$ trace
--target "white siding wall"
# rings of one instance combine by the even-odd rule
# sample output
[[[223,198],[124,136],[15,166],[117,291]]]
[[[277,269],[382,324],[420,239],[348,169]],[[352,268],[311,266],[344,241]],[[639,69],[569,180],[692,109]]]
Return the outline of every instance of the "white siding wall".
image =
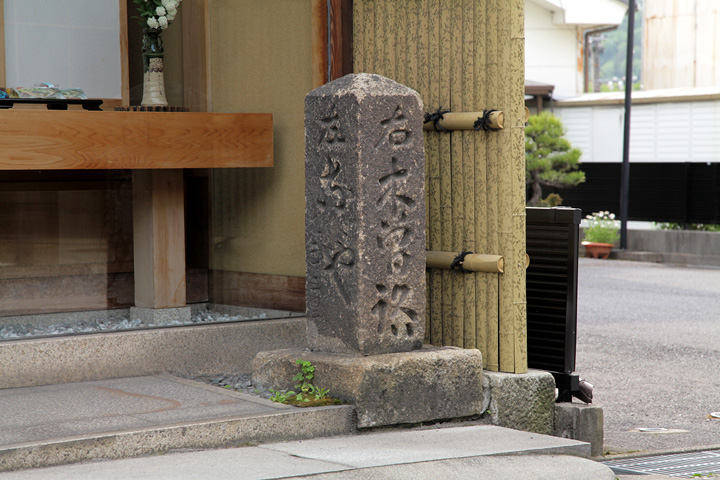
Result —
[[[49,82],[65,88],[82,88],[90,98],[121,98],[121,67],[118,0],[4,0],[6,64],[6,87],[31,87],[41,82]]]
[[[525,16],[525,57],[526,79],[555,85],[554,97],[559,98],[565,98],[582,93],[582,72],[578,72],[578,62],[579,48],[577,34],[577,28],[573,26],[553,24],[553,17],[550,11],[531,2],[525,2],[526,9]]]
[[[634,105],[631,114],[630,162],[647,162],[686,162],[713,163],[720,162],[720,100],[708,101],[665,103]],[[623,106],[595,106],[591,107],[557,107],[554,112],[563,122],[567,130],[566,138],[576,147],[584,151],[580,162],[622,162],[622,153],[624,110]]]

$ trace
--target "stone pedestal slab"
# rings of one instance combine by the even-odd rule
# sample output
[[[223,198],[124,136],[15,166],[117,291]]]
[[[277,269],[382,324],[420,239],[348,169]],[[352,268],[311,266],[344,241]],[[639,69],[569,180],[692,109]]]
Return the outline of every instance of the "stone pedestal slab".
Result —
[[[488,422],[499,426],[538,433],[552,435],[553,431],[555,404],[555,384],[553,376],[548,371],[531,370],[525,374],[516,374],[497,372],[485,372],[483,380],[484,384],[484,397],[483,408]]]
[[[560,437],[583,441],[591,444],[591,457],[598,457],[603,455],[604,419],[603,409],[599,406],[573,403],[558,403],[555,407],[555,430],[554,435]]]
[[[421,100],[415,91],[379,75],[349,75],[309,92],[305,101],[306,244],[307,274],[306,291],[309,347],[315,351],[370,355],[406,351],[421,348],[424,335],[425,315],[425,238],[423,109]]]
[[[267,387],[286,389],[294,389],[293,376],[300,370],[294,360],[301,359],[311,361],[316,368],[314,382],[317,386],[330,389],[329,395],[353,404],[356,409],[359,428],[424,422],[441,419],[468,417],[482,413],[482,358],[479,350],[466,350],[453,347],[433,347],[411,352],[377,355],[371,357],[315,352],[294,349],[260,352],[253,361],[253,379]]]

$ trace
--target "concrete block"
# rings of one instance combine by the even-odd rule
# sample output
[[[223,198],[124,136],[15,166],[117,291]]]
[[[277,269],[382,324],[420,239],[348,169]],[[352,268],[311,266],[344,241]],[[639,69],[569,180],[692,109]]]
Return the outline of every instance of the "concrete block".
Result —
[[[294,389],[292,378],[300,369],[295,363],[296,359],[308,360],[316,367],[314,384],[323,388],[329,388],[331,396],[342,399],[355,405],[359,428],[401,424],[409,424],[441,419],[465,417],[480,414],[482,410],[482,359],[479,350],[466,350],[453,347],[425,348],[419,351],[368,356],[360,356],[293,350],[283,350],[258,353],[253,363],[253,379],[267,387]]]
[[[206,375],[231,372],[250,373],[252,360],[258,352],[276,348],[305,348],[305,318],[288,319],[240,322],[92,334],[16,340],[0,342],[0,356],[3,360],[3,372],[0,376],[0,389],[168,373],[183,375]]]
[[[504,427],[526,431],[551,435],[553,434],[555,395],[555,384],[553,376],[549,372],[543,371],[531,370],[525,374],[516,374],[486,371],[484,375],[484,394],[483,411],[487,413],[490,423]]]
[[[602,408],[594,405],[571,403],[559,403],[555,405],[555,427],[554,435],[560,437],[583,441],[591,444],[591,457],[600,457],[603,453],[604,419]]]

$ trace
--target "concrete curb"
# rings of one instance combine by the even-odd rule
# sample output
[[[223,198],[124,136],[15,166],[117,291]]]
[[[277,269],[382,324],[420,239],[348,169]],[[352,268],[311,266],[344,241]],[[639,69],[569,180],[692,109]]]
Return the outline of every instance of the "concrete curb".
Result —
[[[166,427],[116,432],[108,434],[80,436],[54,441],[13,445],[0,449],[0,472],[22,469],[53,466],[93,459],[119,459],[166,452],[178,449],[194,449],[215,448],[278,441],[303,440],[316,437],[344,435],[355,432],[354,409],[350,406],[335,406],[292,410],[284,412],[223,419],[208,422],[179,424]]]

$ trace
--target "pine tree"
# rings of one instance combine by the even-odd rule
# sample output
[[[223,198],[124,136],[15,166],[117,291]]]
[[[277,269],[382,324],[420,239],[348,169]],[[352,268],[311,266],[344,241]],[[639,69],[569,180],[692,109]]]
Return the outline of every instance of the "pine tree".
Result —
[[[539,205],[542,199],[542,187],[547,186],[559,188],[575,186],[585,181],[585,173],[578,170],[579,160],[582,153],[579,149],[572,147],[568,140],[562,137],[566,131],[560,120],[548,112],[544,112],[539,115],[530,116],[525,132],[526,184],[531,186],[532,192],[528,205],[533,206]]]

